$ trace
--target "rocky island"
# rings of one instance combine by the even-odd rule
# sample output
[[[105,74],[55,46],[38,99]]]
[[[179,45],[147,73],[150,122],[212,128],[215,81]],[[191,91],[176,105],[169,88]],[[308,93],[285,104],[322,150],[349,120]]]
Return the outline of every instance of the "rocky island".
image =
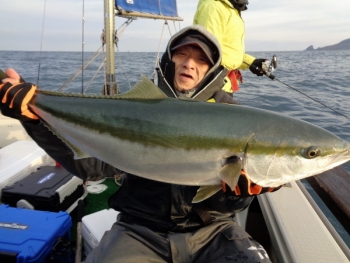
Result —
[[[304,51],[310,51],[327,50],[349,50],[350,48],[350,38],[345,40],[344,40],[340,42],[337,44],[332,45],[323,47],[320,47],[316,49],[314,49],[313,45],[311,45]]]

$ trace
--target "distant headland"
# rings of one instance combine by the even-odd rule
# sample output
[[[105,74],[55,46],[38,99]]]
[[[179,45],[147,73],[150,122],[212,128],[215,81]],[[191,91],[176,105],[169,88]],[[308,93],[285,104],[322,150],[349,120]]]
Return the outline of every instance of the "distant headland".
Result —
[[[310,51],[327,50],[346,50],[350,49],[350,38],[345,40],[344,40],[340,42],[337,44],[332,45],[323,47],[320,47],[316,49],[314,49],[313,45],[311,45],[304,51]]]

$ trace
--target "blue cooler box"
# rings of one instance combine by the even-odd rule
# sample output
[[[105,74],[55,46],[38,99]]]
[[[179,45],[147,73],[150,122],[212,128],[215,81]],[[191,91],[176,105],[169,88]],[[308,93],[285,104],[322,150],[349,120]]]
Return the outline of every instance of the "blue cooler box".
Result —
[[[0,205],[0,262],[13,263],[44,263],[51,252],[57,240],[62,237],[69,239],[70,232],[69,231],[72,225],[71,217],[65,212],[51,212],[14,208],[7,205]]]

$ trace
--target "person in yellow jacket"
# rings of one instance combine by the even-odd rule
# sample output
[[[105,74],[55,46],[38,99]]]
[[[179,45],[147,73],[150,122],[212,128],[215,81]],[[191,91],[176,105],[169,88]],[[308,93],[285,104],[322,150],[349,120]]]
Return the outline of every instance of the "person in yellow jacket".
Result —
[[[263,71],[261,71],[262,65],[268,59],[257,59],[254,57],[245,53],[245,46],[244,42],[245,36],[245,31],[244,22],[241,16],[241,11],[247,10],[248,0],[199,0],[193,23],[201,25],[217,37],[221,45],[222,51],[222,65],[230,70],[228,76],[226,85],[223,89],[227,92],[238,91],[238,86],[237,81],[243,82],[242,81],[239,71],[237,69],[245,70],[249,68],[251,72],[259,76],[263,76]]]

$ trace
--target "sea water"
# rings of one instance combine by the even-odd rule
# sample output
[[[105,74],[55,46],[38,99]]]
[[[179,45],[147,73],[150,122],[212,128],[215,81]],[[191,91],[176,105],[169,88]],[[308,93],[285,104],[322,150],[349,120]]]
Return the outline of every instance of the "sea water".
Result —
[[[332,132],[345,140],[350,141],[350,106],[349,102],[350,94],[350,50],[344,51],[305,51],[283,52],[254,52],[248,53],[258,58],[265,58],[271,60],[273,54],[277,56],[277,68],[273,73],[275,80],[271,80],[265,76],[257,77],[248,70],[242,71],[243,81],[238,92],[234,94],[235,99],[246,105],[278,112],[307,121]],[[60,90],[79,68],[95,54],[91,52],[39,52],[9,51],[0,51],[0,67],[4,70],[8,67],[14,67],[27,82],[38,84],[41,89]],[[158,58],[163,55],[151,52],[122,52],[115,55],[116,78],[121,92],[129,90],[140,79],[141,73],[151,78]],[[83,92],[100,94],[104,83],[103,58],[101,54],[62,91],[79,93]],[[350,246],[350,239],[349,235],[332,215],[321,201],[317,200],[323,211],[347,244]],[[342,166],[350,172],[350,162]],[[312,193],[312,189],[303,181],[307,189]],[[96,73],[100,67],[100,71]]]

